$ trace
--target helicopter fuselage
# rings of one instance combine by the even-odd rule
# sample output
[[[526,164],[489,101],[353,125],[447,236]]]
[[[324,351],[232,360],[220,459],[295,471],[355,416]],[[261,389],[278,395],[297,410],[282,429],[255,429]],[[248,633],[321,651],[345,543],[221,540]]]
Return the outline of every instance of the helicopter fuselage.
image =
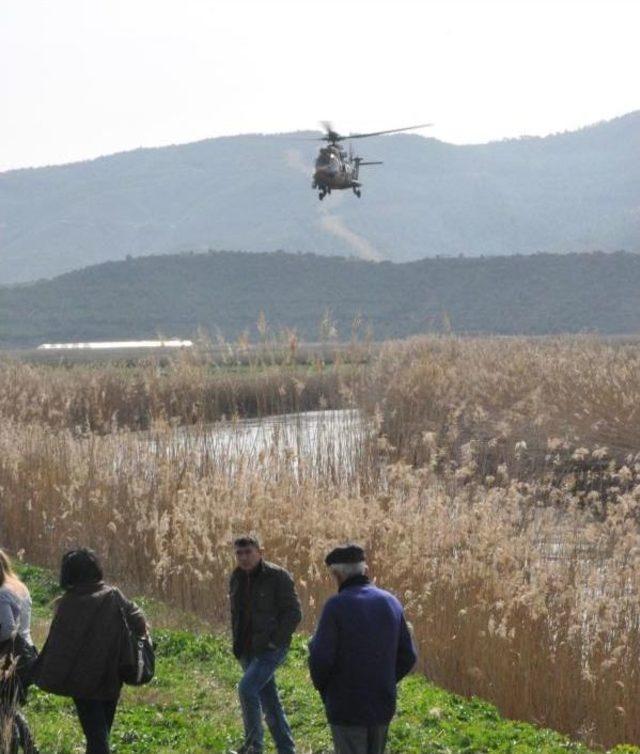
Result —
[[[357,179],[357,169],[355,164],[350,160],[346,153],[335,146],[329,146],[320,150],[315,166],[315,170],[313,175],[314,187],[339,190],[352,188],[360,185]]]
[[[321,199],[333,190],[339,190],[352,189],[356,195],[360,195],[359,188],[361,184],[358,180],[359,166],[358,161],[353,159],[336,145],[331,145],[321,149],[316,161],[312,187],[319,190]]]
[[[329,121],[323,121],[322,125],[326,133],[319,140],[326,142],[327,146],[321,148],[315,163],[315,170],[313,174],[312,189],[318,189],[318,196],[321,200],[334,189],[340,190],[352,189],[357,198],[361,196],[359,177],[359,170],[362,165],[381,165],[381,161],[366,161],[358,156],[354,156],[350,146],[349,154],[338,145],[341,141],[359,139],[427,127],[431,124],[426,124],[366,133],[352,133],[348,135],[342,135],[335,130]]]

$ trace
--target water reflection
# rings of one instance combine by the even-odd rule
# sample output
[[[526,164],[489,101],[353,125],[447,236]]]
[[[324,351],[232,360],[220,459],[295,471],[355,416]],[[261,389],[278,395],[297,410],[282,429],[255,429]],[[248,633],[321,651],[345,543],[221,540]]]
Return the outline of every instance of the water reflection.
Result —
[[[271,416],[258,419],[220,421],[213,424],[177,428],[170,433],[150,433],[151,448],[175,461],[189,457],[201,466],[215,465],[218,469],[223,467],[229,475],[242,470],[260,469],[274,474],[286,470],[314,480],[352,484],[356,479],[363,455],[367,450],[367,440],[371,435],[371,429],[358,410],[327,410]]]

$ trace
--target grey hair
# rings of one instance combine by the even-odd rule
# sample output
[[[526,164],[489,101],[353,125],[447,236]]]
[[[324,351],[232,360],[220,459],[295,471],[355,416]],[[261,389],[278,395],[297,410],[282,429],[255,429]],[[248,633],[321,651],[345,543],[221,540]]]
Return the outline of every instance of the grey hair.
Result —
[[[339,574],[344,579],[359,575],[365,575],[367,568],[367,564],[363,561],[359,562],[351,563],[335,563],[329,566],[332,572]]]

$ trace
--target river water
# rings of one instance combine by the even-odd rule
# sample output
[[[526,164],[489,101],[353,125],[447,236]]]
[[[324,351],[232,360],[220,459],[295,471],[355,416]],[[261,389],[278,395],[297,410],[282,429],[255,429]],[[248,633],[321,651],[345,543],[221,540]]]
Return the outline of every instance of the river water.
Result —
[[[334,482],[352,482],[357,475],[357,470],[368,445],[367,440],[373,431],[358,410],[326,410],[273,416],[256,419],[221,421],[203,426],[178,428],[169,433],[150,433],[151,446],[155,451],[175,457],[189,457],[198,459],[202,463],[213,463],[218,467],[224,466],[230,473],[242,468],[247,469],[263,467],[281,471],[285,468],[318,480],[330,479]]]

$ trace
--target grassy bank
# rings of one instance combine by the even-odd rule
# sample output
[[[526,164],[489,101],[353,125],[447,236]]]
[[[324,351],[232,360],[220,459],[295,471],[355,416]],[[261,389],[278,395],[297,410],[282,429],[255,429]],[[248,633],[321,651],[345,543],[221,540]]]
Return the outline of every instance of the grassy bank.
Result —
[[[240,713],[237,704],[235,686],[239,679],[238,665],[230,653],[227,636],[160,628],[155,633],[158,655],[157,676],[149,686],[139,689],[126,688],[113,733],[114,753],[123,754],[213,754],[235,747],[241,739]],[[563,753],[588,754],[588,749],[551,731],[501,718],[494,707],[477,699],[467,700],[436,688],[418,675],[412,675],[401,684],[398,713],[391,728],[389,754],[453,754],[491,752],[515,754]],[[300,754],[318,754],[331,751],[330,738],[319,697],[311,686],[306,669],[306,637],[297,636],[286,664],[279,674],[279,682],[285,707],[293,727]],[[41,750],[50,754],[75,754],[82,750],[82,738],[70,701],[33,690],[26,711]],[[35,604],[36,632],[41,640],[46,631],[55,585],[47,572],[29,566],[20,570],[31,589]],[[179,617],[147,603],[148,612],[160,623],[176,623]],[[631,747],[617,747],[616,754],[640,752]]]

